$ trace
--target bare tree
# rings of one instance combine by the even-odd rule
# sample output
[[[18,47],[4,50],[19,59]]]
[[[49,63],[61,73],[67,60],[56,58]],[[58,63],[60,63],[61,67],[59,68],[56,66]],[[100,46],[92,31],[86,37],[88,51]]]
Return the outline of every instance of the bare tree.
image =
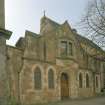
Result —
[[[87,10],[81,21],[82,24],[81,25],[85,30],[85,32],[87,32],[89,38],[91,38],[94,42],[100,46],[100,47],[105,48],[105,0],[93,0],[89,2],[87,8]]]

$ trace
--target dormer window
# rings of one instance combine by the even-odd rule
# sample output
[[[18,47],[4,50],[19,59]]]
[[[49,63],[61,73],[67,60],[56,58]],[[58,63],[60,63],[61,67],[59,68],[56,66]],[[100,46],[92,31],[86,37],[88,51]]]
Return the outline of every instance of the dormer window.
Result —
[[[65,41],[61,41],[60,44],[60,55],[63,56],[72,56],[73,54],[72,47],[72,43],[69,41],[63,40]]]

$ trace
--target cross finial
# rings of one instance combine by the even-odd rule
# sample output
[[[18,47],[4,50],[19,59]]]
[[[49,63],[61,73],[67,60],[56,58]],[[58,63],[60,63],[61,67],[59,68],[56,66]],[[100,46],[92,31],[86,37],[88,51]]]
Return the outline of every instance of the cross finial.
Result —
[[[45,16],[46,11],[44,9],[44,18]]]

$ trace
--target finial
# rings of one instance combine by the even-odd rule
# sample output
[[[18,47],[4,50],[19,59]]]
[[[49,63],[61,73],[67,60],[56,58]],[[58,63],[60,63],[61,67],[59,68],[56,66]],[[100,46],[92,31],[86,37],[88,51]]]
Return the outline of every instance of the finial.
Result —
[[[44,18],[45,16],[46,11],[44,9]]]

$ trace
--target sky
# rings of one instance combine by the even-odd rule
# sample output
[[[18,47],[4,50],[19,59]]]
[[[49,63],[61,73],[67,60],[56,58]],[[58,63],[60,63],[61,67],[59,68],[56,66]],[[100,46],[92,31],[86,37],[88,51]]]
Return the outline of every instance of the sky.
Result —
[[[28,30],[37,33],[41,32],[40,31],[40,20],[42,16],[43,18],[44,12],[45,10],[46,12],[46,16],[55,21],[61,24],[66,20],[68,20],[69,23],[72,28],[76,28],[78,24],[76,23],[78,23],[85,12],[86,7],[88,2],[88,0],[5,0],[5,17],[6,29],[7,29],[13,32],[11,37],[7,42],[7,44],[12,45],[14,46],[16,42],[20,37],[24,37],[25,33],[25,30]]]

